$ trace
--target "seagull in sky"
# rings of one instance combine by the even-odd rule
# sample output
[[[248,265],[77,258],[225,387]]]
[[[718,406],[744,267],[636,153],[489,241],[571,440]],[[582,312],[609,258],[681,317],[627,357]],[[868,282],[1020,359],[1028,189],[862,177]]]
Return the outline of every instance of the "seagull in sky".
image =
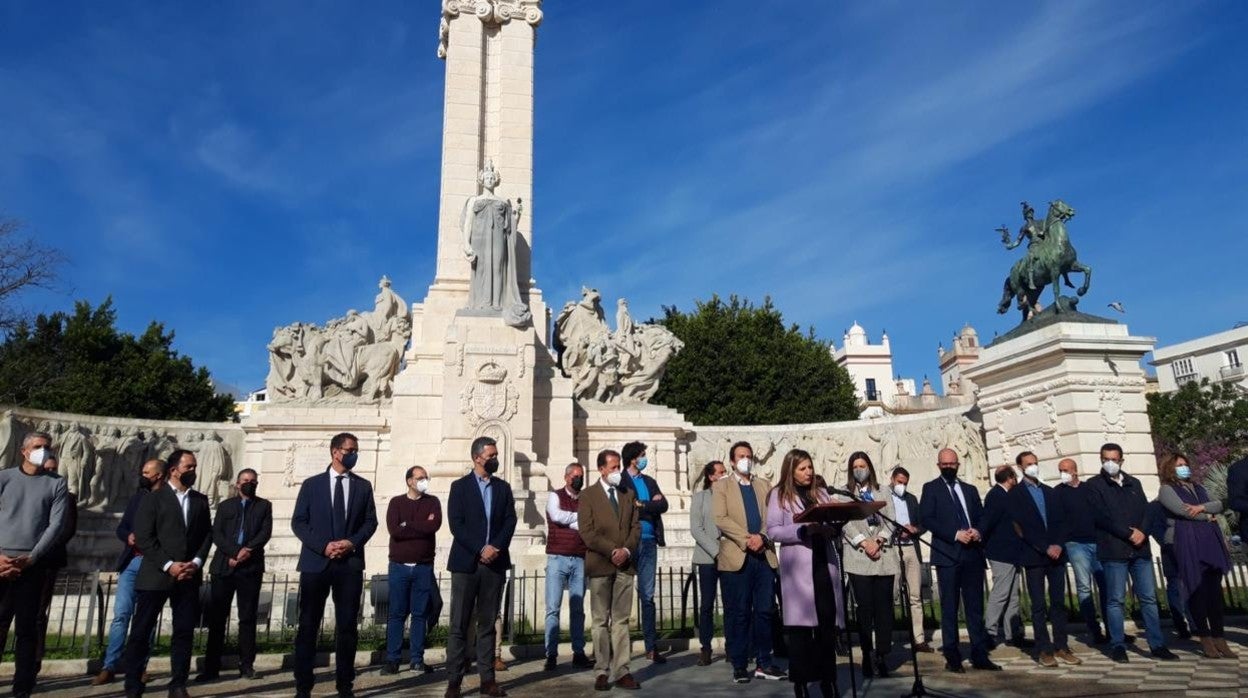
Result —
[[[1126,313],[1125,308],[1120,301],[1115,301],[1108,304],[1108,307],[1120,313]]]

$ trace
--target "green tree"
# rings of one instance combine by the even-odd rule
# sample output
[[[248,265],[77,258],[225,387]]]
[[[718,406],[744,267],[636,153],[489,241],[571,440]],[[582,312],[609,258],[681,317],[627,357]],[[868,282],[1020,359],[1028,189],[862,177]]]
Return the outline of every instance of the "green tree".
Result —
[[[707,426],[811,423],[856,419],[860,409],[849,374],[835,363],[827,344],[816,339],[813,328],[804,334],[797,325],[786,326],[781,314],[767,297],[760,308],[734,295],[725,303],[717,296],[696,304],[696,310],[687,314],[674,307],[664,307],[664,317],[659,321],[685,343],[685,349],[671,360],[654,402],[678,409],[695,424]]]
[[[85,414],[172,420],[223,421],[233,418],[233,398],[216,393],[207,368],[196,368],[189,357],[179,355],[172,347],[174,333],[165,331],[164,325],[153,321],[141,336],[120,332],[115,325],[116,315],[111,298],[94,308],[87,301],[76,302],[73,314],[61,312],[36,317],[32,324],[21,320],[0,346],[0,404]]]
[[[1199,383],[1188,382],[1174,392],[1148,395],[1148,410],[1156,452],[1159,457],[1167,453],[1178,451],[1186,454],[1198,476],[1204,469],[1217,465],[1226,465],[1248,452],[1248,397],[1235,384],[1209,381],[1205,379]]]

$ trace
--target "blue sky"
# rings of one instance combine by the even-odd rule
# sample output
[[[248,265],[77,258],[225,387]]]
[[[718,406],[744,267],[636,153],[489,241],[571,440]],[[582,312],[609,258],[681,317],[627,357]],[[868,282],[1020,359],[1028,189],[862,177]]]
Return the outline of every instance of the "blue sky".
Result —
[[[638,2],[547,2],[536,57],[534,274],[552,307],[577,297],[582,283],[601,289],[608,305],[623,294],[639,319],[719,293],[772,298],[787,317],[835,341],[852,322],[890,333],[900,374],[936,374],[935,347],[968,321],[987,339],[1014,326],[1018,316],[994,314],[1001,283],[1012,261],[993,228],[1019,221],[1018,202],[1063,198],[1079,212],[1068,228],[1082,259],[1096,270],[1085,311],[1121,299],[1132,331],[1170,344],[1248,321],[1248,286],[1236,264],[1248,256],[1240,206],[1248,197],[1248,4],[1235,2],[857,3]],[[433,279],[444,64],[436,57],[437,2],[273,2],[263,3],[9,2],[0,6],[0,211],[69,254],[60,292],[25,296],[29,311],[64,310],[75,298],[115,299],[122,327],[136,331],[157,318],[177,332],[177,346],[230,385],[258,387],[267,371],[265,345],[276,325],[326,319],[370,304],[382,273],[408,301],[421,300]]]

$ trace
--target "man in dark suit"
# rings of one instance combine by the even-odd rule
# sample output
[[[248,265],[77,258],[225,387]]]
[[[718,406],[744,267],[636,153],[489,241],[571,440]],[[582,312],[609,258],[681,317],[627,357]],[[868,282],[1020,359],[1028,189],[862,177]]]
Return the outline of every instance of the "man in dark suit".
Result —
[[[1064,544],[1068,537],[1068,522],[1061,496],[1051,487],[1039,481],[1039,463],[1033,456],[1024,466],[1024,480],[1008,492],[1008,507],[1013,517],[1013,528],[1023,543],[1018,550],[1018,562],[1023,567],[1031,604],[1033,628],[1039,663],[1046,667],[1057,667],[1059,660],[1072,665],[1082,664],[1081,660],[1072,653],[1067,642],[1066,579],[1065,567],[1066,559]],[[1045,624],[1051,620],[1052,637]],[[1046,580],[1048,585],[1048,604],[1045,595]]]
[[[990,650],[1001,644],[1011,644],[1020,648],[1027,647],[1020,611],[1020,589],[1018,569],[1018,552],[1019,542],[1014,531],[1007,501],[1009,491],[1017,485],[1017,472],[1007,464],[994,470],[995,484],[984,497],[983,515],[976,528],[980,534],[992,579],[985,620]],[[1034,461],[1035,455],[1025,451],[1016,461],[1029,457]]]
[[[514,498],[510,485],[494,475],[500,467],[496,441],[488,437],[478,437],[471,444],[472,471],[452,484],[448,498],[447,515],[452,538],[447,565],[452,577],[450,624],[447,651],[448,687],[445,695],[449,698],[459,698],[463,673],[469,624],[474,615],[477,621],[476,652],[481,683],[480,694],[484,696],[506,696],[506,692],[496,681],[493,665],[488,661],[494,650],[496,634],[494,620],[499,610],[503,587],[510,564],[509,548],[517,523]]]
[[[314,669],[317,639],[324,614],[326,601],[332,590],[335,603],[335,651],[336,687],[339,698],[353,697],[354,663],[358,641],[358,622],[365,564],[364,547],[378,527],[373,491],[369,481],[351,472],[358,460],[358,439],[350,433],[339,433],[330,441],[331,463],[325,472],[309,477],[302,483],[291,519],[292,530],[302,544],[297,569],[300,573],[299,592],[299,624],[295,642],[295,673],[297,698],[309,698],[315,683]]]
[[[597,455],[599,482],[582,493],[578,510],[578,529],[586,545],[585,573],[589,580],[595,654],[595,691],[609,691],[613,684],[621,688],[633,690],[641,687],[629,670],[630,640],[635,552],[640,542],[639,509],[634,506],[634,494],[619,487],[622,480],[620,455],[612,450],[604,450]]]
[[[1001,670],[990,658],[984,620],[983,602],[985,561],[980,534],[976,526],[983,514],[979,493],[972,485],[959,481],[957,476],[960,465],[957,453],[947,447],[938,453],[938,466],[942,476],[925,484],[920,501],[920,519],[923,527],[932,533],[932,562],[936,567],[941,606],[942,651],[946,659],[946,670],[960,673],[964,671],[958,640],[958,625],[959,597],[965,608],[972,653],[972,667],[984,670]]]
[[[1228,470],[1227,481],[1227,487],[1228,507],[1239,514],[1239,534],[1242,541],[1248,541],[1248,458],[1244,458],[1231,465]]]
[[[238,597],[239,633],[239,669],[241,677],[247,679],[257,678],[254,668],[257,614],[264,570],[264,548],[272,534],[272,509],[270,501],[257,497],[258,475],[254,469],[240,470],[236,479],[237,496],[226,500],[218,505],[213,525],[213,541],[217,549],[210,568],[212,575],[209,629],[203,671],[196,679],[196,683],[218,679],[226,627],[235,593]]]
[[[654,478],[644,473],[649,463],[646,444],[635,440],[622,446],[621,457],[624,468],[621,489],[635,493],[635,506],[639,512],[641,539],[636,558],[636,584],[639,600],[644,647],[647,659],[659,664],[667,660],[657,650],[656,606],[654,600],[657,572],[657,548],[666,546],[662,517],[669,505]]]
[[[210,506],[207,497],[191,488],[195,482],[197,463],[193,452],[177,448],[166,460],[166,485],[142,498],[135,516],[135,545],[144,555],[135,583],[138,594],[133,623],[123,662],[126,671],[125,688],[127,696],[139,696],[143,694],[142,668],[150,652],[150,644],[154,628],[166,602],[170,603],[172,614],[171,667],[170,697],[184,698],[189,695],[185,689],[189,673],[195,626],[200,612],[199,596],[203,564],[212,544]]]

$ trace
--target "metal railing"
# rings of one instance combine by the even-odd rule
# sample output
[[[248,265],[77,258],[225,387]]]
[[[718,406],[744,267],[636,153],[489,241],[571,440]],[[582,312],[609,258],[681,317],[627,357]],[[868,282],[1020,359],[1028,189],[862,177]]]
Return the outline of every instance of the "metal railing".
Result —
[[[112,573],[64,574],[57,581],[50,610],[44,655],[49,659],[99,659],[104,654],[113,617],[116,577]],[[543,572],[511,570],[502,602],[503,642],[515,645],[540,644],[544,633],[545,605],[545,576]],[[693,567],[667,567],[657,569],[655,589],[656,625],[660,639],[693,638],[696,633],[700,590]],[[258,618],[257,643],[261,653],[291,653],[298,624],[298,574],[270,574],[265,577]],[[384,574],[364,579],[359,618],[361,651],[383,649],[388,606]],[[1223,581],[1223,594],[1228,614],[1248,614],[1248,563],[1237,560]],[[435,629],[428,639],[431,645],[443,643],[450,610],[450,575],[442,573],[438,582],[443,604]],[[924,624],[931,629],[939,626],[939,599],[930,587],[935,585],[935,569],[925,576],[923,599]],[[319,646],[325,650],[333,648],[334,614],[330,599],[319,634]],[[206,645],[206,615],[210,588],[206,582],[201,592],[205,614],[198,625],[194,647],[198,654]],[[1078,623],[1078,601],[1072,569],[1067,568],[1067,606],[1072,623]],[[169,646],[169,618],[166,610],[159,621],[155,654],[167,653]],[[1159,558],[1153,561],[1159,606],[1167,613],[1166,584]],[[226,632],[227,655],[236,644],[237,617],[233,608]],[[1025,625],[1029,620],[1030,599],[1025,585],[1019,583]],[[10,631],[4,649],[4,658],[11,659],[15,636]],[[1136,612],[1133,594],[1128,594],[1128,612]],[[634,633],[640,633],[639,613],[634,612]],[[561,629],[566,632],[569,616],[562,614]],[[715,617],[722,615],[722,607],[716,598]],[[902,603],[895,605],[899,619],[904,612]]]

